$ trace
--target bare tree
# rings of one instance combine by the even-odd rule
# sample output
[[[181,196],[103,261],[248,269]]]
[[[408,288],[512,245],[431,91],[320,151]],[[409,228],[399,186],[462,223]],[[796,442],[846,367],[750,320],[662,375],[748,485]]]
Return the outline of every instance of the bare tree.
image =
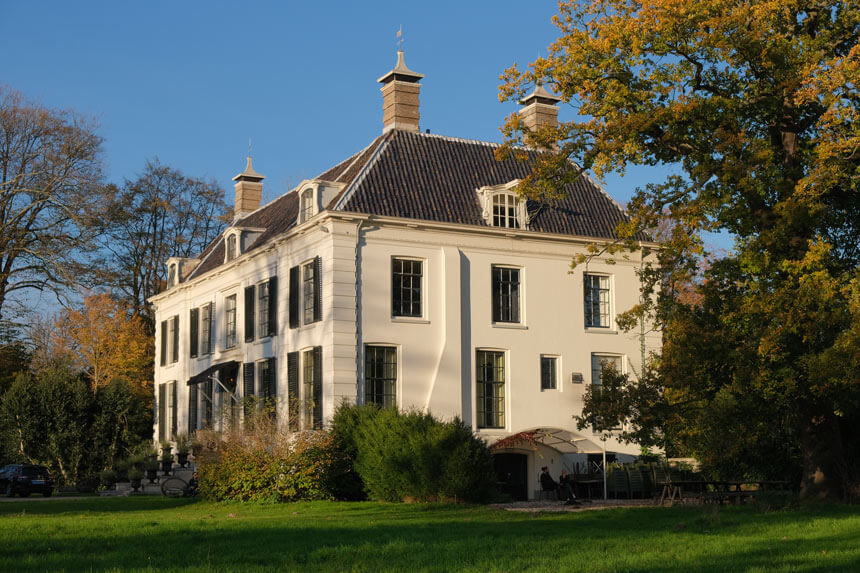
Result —
[[[108,264],[111,275],[109,281],[126,297],[134,312],[144,318],[149,334],[154,333],[153,318],[147,299],[161,290],[165,283],[165,263],[169,257],[195,257],[224,229],[230,210],[224,199],[224,190],[213,181],[187,177],[179,170],[163,165],[156,159],[147,162],[142,173],[134,181],[126,180],[121,188],[114,188],[115,194],[105,236],[105,248],[112,256]]]
[[[71,111],[53,110],[26,101],[20,93],[0,85],[0,322],[5,319],[4,311],[11,296],[28,290],[51,291],[61,300],[67,288],[80,282],[82,262],[86,254],[95,248],[96,221],[103,203],[101,166],[99,158],[102,140],[96,133],[93,122]]]

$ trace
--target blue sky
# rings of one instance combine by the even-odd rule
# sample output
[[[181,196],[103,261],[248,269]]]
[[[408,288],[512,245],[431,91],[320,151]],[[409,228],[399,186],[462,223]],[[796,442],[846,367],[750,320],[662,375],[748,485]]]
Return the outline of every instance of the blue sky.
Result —
[[[6,2],[0,24],[0,80],[46,106],[73,109],[97,118],[104,141],[106,175],[113,183],[137,176],[146,160],[154,157],[191,175],[215,178],[232,195],[231,177],[242,170],[251,137],[255,169],[267,176],[264,200],[270,200],[367,145],[381,130],[381,95],[376,80],[396,64],[396,30],[403,25],[406,60],[411,69],[424,74],[421,97],[421,126],[435,133],[499,142],[499,125],[518,106],[498,101],[499,74],[514,61],[524,65],[541,54],[557,35],[551,19],[557,8],[554,0],[464,2],[245,2],[205,1],[87,2]],[[626,201],[636,186],[663,177],[663,170],[635,169],[624,178],[608,177],[606,188],[617,200]],[[570,109],[561,109],[560,118],[570,117]]]

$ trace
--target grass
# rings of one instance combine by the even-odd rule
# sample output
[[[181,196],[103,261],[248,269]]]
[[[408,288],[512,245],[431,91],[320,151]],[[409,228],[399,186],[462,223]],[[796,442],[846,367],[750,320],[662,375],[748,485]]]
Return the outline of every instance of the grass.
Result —
[[[315,502],[278,505],[221,504],[150,497],[0,503],[0,571],[284,571],[552,571],[771,571],[860,570],[860,513],[854,507],[822,506],[764,513],[745,507],[624,508],[561,514],[530,514],[475,507],[444,505]]]

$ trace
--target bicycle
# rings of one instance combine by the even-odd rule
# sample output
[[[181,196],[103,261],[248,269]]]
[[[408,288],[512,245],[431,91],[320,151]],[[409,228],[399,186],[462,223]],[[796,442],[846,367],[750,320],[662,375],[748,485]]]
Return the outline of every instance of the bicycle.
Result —
[[[190,497],[196,496],[198,492],[196,483],[196,479],[192,478],[191,483],[187,482],[183,479],[178,477],[173,476],[162,480],[161,485],[162,494],[169,498]]]

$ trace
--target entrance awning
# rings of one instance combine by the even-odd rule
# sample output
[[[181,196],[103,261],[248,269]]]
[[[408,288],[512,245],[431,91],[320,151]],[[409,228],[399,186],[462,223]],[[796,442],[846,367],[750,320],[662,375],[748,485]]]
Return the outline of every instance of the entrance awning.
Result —
[[[604,449],[591,439],[572,431],[558,428],[538,428],[511,435],[498,441],[491,446],[491,450],[500,450],[512,447],[520,447],[524,444],[534,447],[538,444],[546,446],[565,454],[588,453],[601,453]]]
[[[211,377],[217,373],[219,381],[227,388],[231,391],[235,390],[238,373],[239,361],[229,361],[214,365],[199,373],[191,377],[186,384],[189,386],[199,384],[206,381]]]

